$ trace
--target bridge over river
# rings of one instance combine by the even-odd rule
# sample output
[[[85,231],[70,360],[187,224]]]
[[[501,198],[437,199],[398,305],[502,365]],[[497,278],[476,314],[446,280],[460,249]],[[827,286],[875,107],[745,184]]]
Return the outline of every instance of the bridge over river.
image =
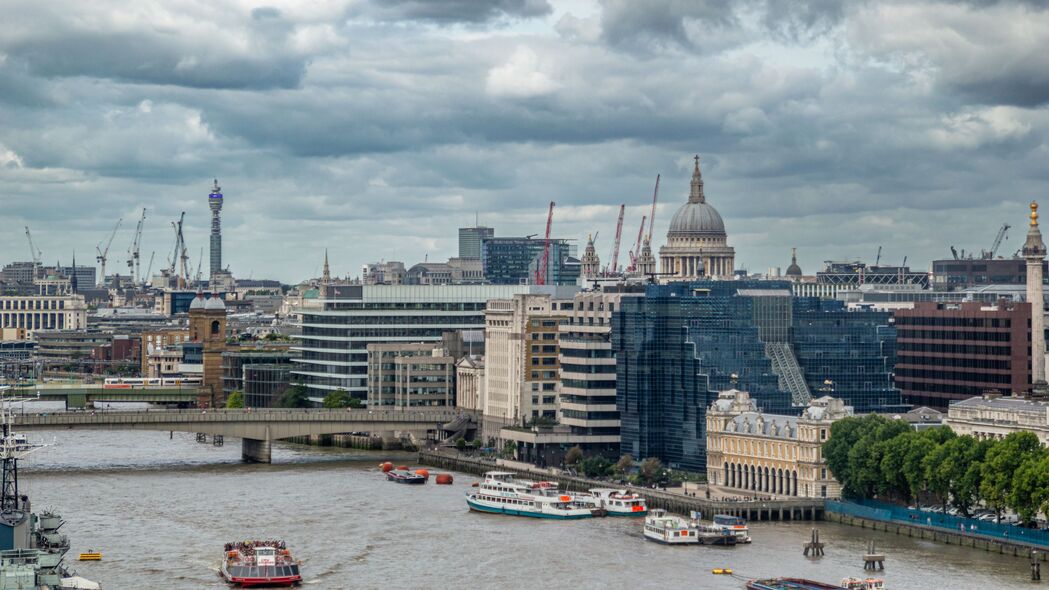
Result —
[[[430,431],[440,431],[457,417],[456,409],[435,408],[400,410],[337,409],[265,409],[163,410],[30,413],[17,416],[15,430],[51,429],[135,429],[202,433],[242,439],[242,457],[248,461],[270,463],[272,441],[291,437],[356,432],[368,432],[379,435],[392,436],[394,432],[408,432],[423,439]]]
[[[4,395],[38,399],[42,401],[62,401],[68,409],[81,409],[97,403],[114,402],[141,402],[166,405],[192,406],[197,404],[198,386],[153,386],[122,389],[104,388],[102,384],[70,383],[44,383],[33,385],[7,388]]]

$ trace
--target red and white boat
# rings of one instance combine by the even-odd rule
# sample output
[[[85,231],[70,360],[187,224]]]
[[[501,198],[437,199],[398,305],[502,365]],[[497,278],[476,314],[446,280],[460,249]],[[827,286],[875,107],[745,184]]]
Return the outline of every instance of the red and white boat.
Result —
[[[300,564],[294,560],[283,541],[277,540],[267,541],[248,541],[226,544],[221,573],[225,580],[231,584],[242,587],[289,587],[301,583]]]
[[[589,490],[597,502],[597,507],[606,511],[608,515],[617,516],[632,516],[641,517],[646,516],[648,511],[645,498],[637,494],[621,489],[595,488]]]

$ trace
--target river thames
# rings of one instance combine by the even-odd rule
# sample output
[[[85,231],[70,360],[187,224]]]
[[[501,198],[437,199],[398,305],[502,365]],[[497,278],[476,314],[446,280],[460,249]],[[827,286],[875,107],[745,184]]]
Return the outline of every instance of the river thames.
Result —
[[[889,589],[946,588],[965,590],[1031,587],[1026,560],[822,522],[817,524],[827,545],[827,556],[811,560],[800,555],[812,525],[803,523],[752,523],[753,545],[731,548],[662,546],[643,539],[638,520],[615,518],[562,522],[470,513],[462,496],[476,477],[457,473],[453,486],[404,486],[386,482],[376,465],[383,459],[405,462],[410,455],[274,444],[272,465],[241,464],[239,439],[220,447],[197,443],[192,434],[126,431],[31,432],[31,439],[56,443],[25,461],[21,482],[38,511],[49,507],[61,512],[72,544],[71,556],[92,549],[104,552],[104,561],[86,564],[66,559],[82,575],[101,583],[106,590],[153,588],[196,590],[227,587],[217,575],[223,543],[239,539],[281,537],[303,563],[305,586],[320,589],[405,588],[669,588],[742,589],[742,580],[710,574],[712,568],[729,568],[746,577],[796,576],[835,582],[846,576],[864,576],[861,556],[870,537],[887,556],[886,584]]]

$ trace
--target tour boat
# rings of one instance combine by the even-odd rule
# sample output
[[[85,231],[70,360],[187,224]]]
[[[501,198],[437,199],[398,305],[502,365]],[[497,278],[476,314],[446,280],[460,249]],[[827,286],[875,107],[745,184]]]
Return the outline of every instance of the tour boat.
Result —
[[[387,479],[398,483],[407,484],[426,484],[427,478],[423,475],[406,470],[394,469],[386,473]]]
[[[723,530],[732,532],[737,538],[737,543],[750,543],[751,539],[749,535],[749,529],[745,520],[741,518],[729,515],[715,515],[713,518],[714,525],[719,527]]]
[[[646,515],[643,531],[647,539],[666,544],[699,544],[699,538],[691,523],[687,520],[678,516],[670,515],[663,509],[653,509]]]
[[[231,584],[242,587],[259,587],[272,586],[286,587],[296,585],[302,581],[299,565],[291,556],[283,541],[278,540],[227,543],[225,547],[225,555],[220,572],[225,580]]]
[[[473,511],[530,517],[558,519],[578,519],[592,517],[592,511],[589,507],[581,506],[579,501],[572,495],[559,491],[556,482],[533,482],[515,479],[513,473],[492,471],[486,473],[484,481],[478,485],[476,490],[465,493],[468,506]]]
[[[842,590],[841,586],[804,579],[792,578],[775,578],[771,579],[750,580],[747,584],[747,590]]]
[[[648,511],[645,499],[640,495],[623,490],[604,488],[597,488],[589,490],[597,502],[597,507],[606,511],[608,515],[619,516],[645,516]]]
[[[849,577],[842,580],[841,587],[847,590],[884,590],[885,587],[883,579],[873,578],[862,579],[853,577]]]

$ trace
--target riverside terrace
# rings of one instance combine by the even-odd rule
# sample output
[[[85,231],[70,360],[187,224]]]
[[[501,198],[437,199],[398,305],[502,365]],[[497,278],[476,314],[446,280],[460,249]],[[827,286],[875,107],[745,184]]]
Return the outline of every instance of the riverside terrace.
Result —
[[[392,438],[394,432],[407,432],[419,438],[441,431],[445,425],[457,417],[456,409],[446,409],[386,410],[349,409],[270,409],[156,410],[88,412],[29,413],[17,416],[15,428],[19,431],[37,429],[129,429],[190,432],[242,439],[242,456],[246,461],[267,463],[271,461],[271,441],[300,436],[360,432],[368,432]]]

